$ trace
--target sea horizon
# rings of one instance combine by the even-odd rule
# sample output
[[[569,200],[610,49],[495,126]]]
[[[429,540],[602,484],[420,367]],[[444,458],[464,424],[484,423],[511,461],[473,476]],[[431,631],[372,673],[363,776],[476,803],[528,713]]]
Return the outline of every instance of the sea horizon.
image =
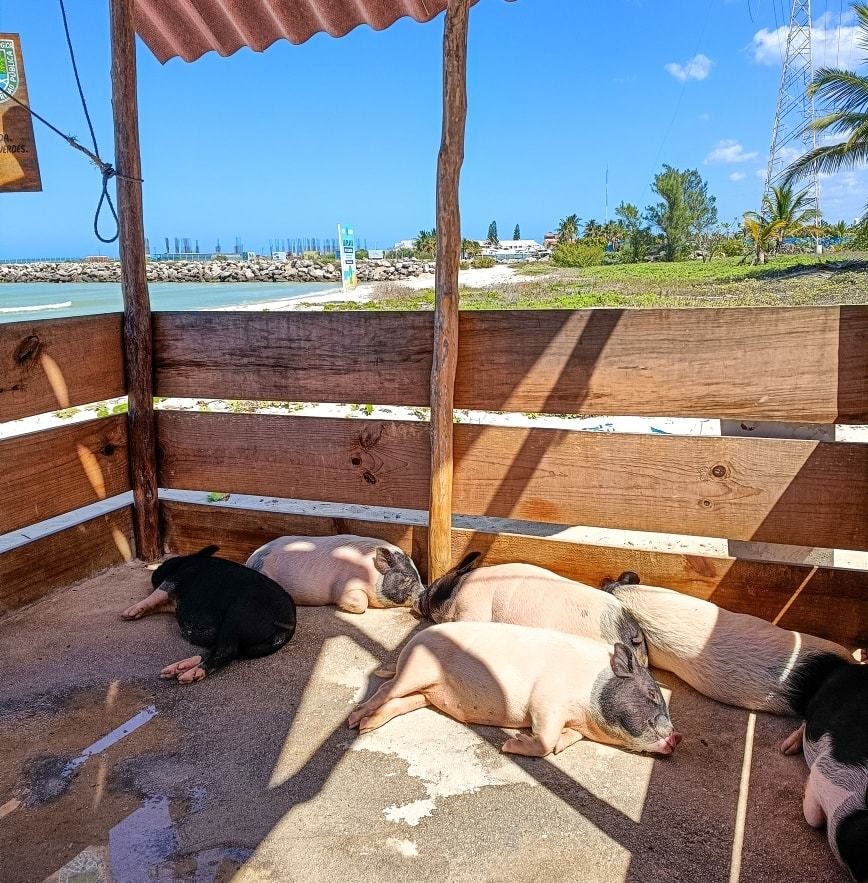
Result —
[[[0,324],[40,319],[77,317],[122,311],[123,305],[120,282],[80,283],[29,283],[5,283],[0,286]],[[326,293],[338,289],[336,283],[254,282],[211,283],[207,282],[154,282],[149,284],[152,311],[217,309],[262,304],[266,310],[269,302],[292,300]]]

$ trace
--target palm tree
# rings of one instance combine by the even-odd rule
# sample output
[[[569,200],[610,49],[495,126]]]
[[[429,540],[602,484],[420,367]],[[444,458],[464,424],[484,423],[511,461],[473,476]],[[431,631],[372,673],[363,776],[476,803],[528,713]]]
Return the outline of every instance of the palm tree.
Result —
[[[768,251],[774,247],[786,222],[780,219],[771,219],[755,212],[749,212],[744,215],[743,220],[746,235],[751,239],[755,251],[752,265],[766,264]]]
[[[780,237],[781,241],[788,236],[814,235],[819,234],[817,210],[809,205],[810,197],[807,188],[795,193],[793,183],[786,183],[779,186],[773,186],[768,194],[764,197],[763,210],[770,220],[779,220],[783,222]]]
[[[558,238],[561,243],[567,242],[570,243],[575,242],[578,235],[578,229],[580,221],[579,217],[575,214],[571,214],[560,221],[558,228]]]
[[[481,251],[481,246],[477,240],[469,239],[464,238],[462,241],[461,249],[463,257],[471,259],[479,255]]]
[[[421,229],[414,243],[416,251],[420,254],[429,255],[433,255],[436,248],[437,237],[435,228],[429,231]]]
[[[852,232],[850,227],[847,222],[842,220],[834,224],[825,224],[823,231],[824,235],[836,240],[841,244],[852,236]]]
[[[785,184],[803,176],[824,173],[833,173],[868,162],[868,76],[840,69],[822,67],[818,70],[809,89],[809,95],[825,100],[834,111],[815,120],[809,127],[814,133],[843,138],[840,142],[816,147],[792,163],[786,171]],[[860,47],[868,52],[868,5],[859,3],[853,5],[859,31],[857,39]]]

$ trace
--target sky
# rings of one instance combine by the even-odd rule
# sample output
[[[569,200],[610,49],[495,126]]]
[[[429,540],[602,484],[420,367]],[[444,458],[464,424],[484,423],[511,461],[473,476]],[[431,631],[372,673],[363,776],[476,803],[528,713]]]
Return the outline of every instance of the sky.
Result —
[[[517,0],[481,0],[471,11],[468,72],[469,111],[461,191],[463,235],[483,239],[493,219],[503,239],[519,224],[523,237],[539,239],[569,213],[602,221],[607,213],[606,172],[608,167],[608,216],[622,199],[644,207],[654,200],[649,184],[663,163],[698,170],[711,186],[723,222],[759,207],[780,75],[785,0]],[[219,242],[230,252],[238,235],[247,249],[262,250],[271,239],[336,236],[336,223],[349,223],[370,248],[385,247],[435,225],[434,185],[441,116],[441,49],[443,16],[423,26],[405,18],[381,33],[362,25],[340,40],[321,33],[299,47],[281,40],[262,54],[243,49],[227,59],[211,53],[192,65],[176,59],[162,65],[138,42],[139,96],[146,233],[155,251],[165,236],[198,239],[202,252]],[[117,254],[96,240],[91,230],[101,179],[89,162],[39,123],[35,123],[44,192],[1,195],[0,258]],[[0,32],[20,33],[31,104],[58,127],[86,142],[87,130],[71,71],[56,0],[0,0]],[[102,156],[113,161],[107,0],[66,0],[74,45]],[[852,14],[844,0],[814,0],[815,63],[851,67],[860,62]],[[851,221],[862,212],[868,193],[868,170],[857,170],[822,182],[824,216]]]

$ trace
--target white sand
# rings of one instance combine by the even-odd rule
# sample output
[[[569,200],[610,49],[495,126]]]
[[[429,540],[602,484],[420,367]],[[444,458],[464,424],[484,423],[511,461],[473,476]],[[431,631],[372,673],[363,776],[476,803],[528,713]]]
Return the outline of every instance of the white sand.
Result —
[[[345,292],[339,287],[319,294],[227,307],[209,308],[214,310],[231,311],[288,311],[316,309],[327,303],[336,302],[349,302],[360,303],[369,300],[380,286],[388,286],[391,290],[397,287],[412,290],[421,290],[434,287],[435,274],[423,274],[416,277],[389,281],[362,283],[352,290]],[[459,286],[467,288],[486,288],[511,281],[515,275],[515,269],[504,264],[489,268],[459,270]]]

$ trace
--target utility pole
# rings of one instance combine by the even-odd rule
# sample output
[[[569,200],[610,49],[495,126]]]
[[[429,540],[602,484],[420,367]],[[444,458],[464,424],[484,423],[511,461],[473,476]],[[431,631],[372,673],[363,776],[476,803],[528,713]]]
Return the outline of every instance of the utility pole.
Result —
[[[772,187],[780,185],[785,170],[795,158],[817,147],[817,134],[808,127],[815,119],[815,103],[808,90],[814,75],[812,55],[811,12],[811,0],[793,0],[787,37],[786,50],[780,82],[765,184],[764,197],[770,196]],[[819,220],[819,182],[816,173],[808,177],[806,207],[814,209]],[[815,236],[816,253],[822,252],[819,237]]]

